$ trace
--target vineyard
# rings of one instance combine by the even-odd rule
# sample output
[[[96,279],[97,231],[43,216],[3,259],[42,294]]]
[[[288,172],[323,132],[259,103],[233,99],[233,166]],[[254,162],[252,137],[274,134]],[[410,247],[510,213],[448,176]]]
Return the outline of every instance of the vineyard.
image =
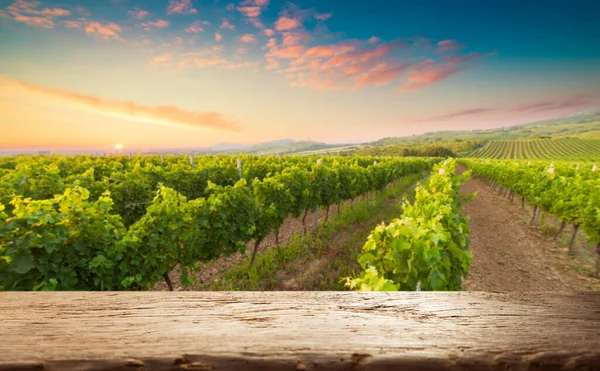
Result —
[[[463,203],[471,196],[460,194],[460,186],[469,179],[470,171],[457,175],[455,159],[354,156],[305,157],[301,156],[106,156],[8,156],[0,159],[0,290],[148,290],[163,282],[170,290],[174,288],[169,275],[176,268],[178,282],[187,287],[192,285],[205,264],[240,253],[245,257],[244,269],[251,267],[266,236],[273,236],[279,252],[279,231],[289,217],[301,221],[300,234],[307,235],[308,224],[317,231],[319,210],[326,226],[333,206],[339,216],[341,203],[352,206],[355,198],[378,194],[403,177],[413,183],[425,171],[432,170],[427,182],[416,187],[414,202],[404,201],[399,215],[387,224],[372,220],[368,238],[362,237],[362,251],[357,255],[360,271],[339,276],[348,289],[366,291],[425,290],[460,290],[473,259],[470,247],[468,219],[462,212]],[[511,201],[518,194],[524,207],[526,203],[534,207],[531,224],[540,226],[543,213],[557,216],[562,222],[555,236],[561,235],[568,224],[573,226],[571,249],[579,230],[600,250],[600,174],[593,162],[522,160],[495,160],[470,158],[458,160],[493,189],[500,189]],[[600,275],[599,259],[595,273]]]
[[[596,245],[596,276],[600,276],[600,173],[596,164],[588,163],[536,161],[463,159],[462,162],[471,169],[474,175],[482,179],[490,185],[493,189],[500,188],[501,192],[513,202],[516,194],[521,198],[521,205],[524,209],[526,202],[534,206],[530,224],[540,226],[543,220],[543,214],[548,213],[556,216],[561,219],[561,224],[555,236],[555,241],[570,223],[573,227],[569,248],[572,251],[575,239],[580,229],[584,231],[590,242]]]
[[[557,139],[506,140],[491,141],[483,147],[471,153],[468,157],[473,158],[508,159],[553,159],[557,160],[592,161],[600,159],[600,139],[559,138]]]
[[[365,194],[381,190],[397,179],[429,169],[437,160],[431,159],[357,157],[313,157],[217,156],[192,157],[184,156],[91,157],[87,156],[61,157],[6,157],[0,160],[0,280],[3,290],[146,290],[164,279],[171,288],[168,272],[179,265],[183,284],[189,284],[199,263],[244,251],[248,242],[254,241],[251,262],[262,240],[274,230],[275,234],[288,216],[301,217],[306,230],[306,217],[309,210],[325,209],[327,222],[330,207]]]

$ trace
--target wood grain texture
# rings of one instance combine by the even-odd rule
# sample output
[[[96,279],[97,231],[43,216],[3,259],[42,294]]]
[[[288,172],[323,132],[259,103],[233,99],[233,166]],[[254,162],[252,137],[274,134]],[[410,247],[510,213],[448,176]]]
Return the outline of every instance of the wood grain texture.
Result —
[[[525,293],[503,294],[457,292],[453,293],[245,292],[140,292],[117,293],[65,292],[61,293],[0,293],[0,370],[185,370],[496,370],[567,369],[600,370],[600,293],[582,293],[567,295],[547,293]]]

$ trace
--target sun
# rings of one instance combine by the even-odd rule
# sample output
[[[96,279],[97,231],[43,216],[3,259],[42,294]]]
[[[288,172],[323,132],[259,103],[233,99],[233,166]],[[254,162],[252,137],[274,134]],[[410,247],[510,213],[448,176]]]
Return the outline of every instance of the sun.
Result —
[[[124,146],[121,144],[117,144],[113,147],[117,150],[121,150],[124,149]]]

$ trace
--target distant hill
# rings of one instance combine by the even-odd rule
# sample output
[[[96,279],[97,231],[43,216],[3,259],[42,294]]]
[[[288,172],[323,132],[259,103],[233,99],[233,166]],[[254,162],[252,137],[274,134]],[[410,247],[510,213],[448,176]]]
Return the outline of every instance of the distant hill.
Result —
[[[309,141],[296,141],[289,139],[282,139],[284,140],[279,140],[241,147],[231,149],[222,151],[218,151],[213,148],[214,152],[226,153],[233,154],[237,153],[260,154],[270,153],[285,154],[291,154],[308,151],[312,151],[338,147],[340,145],[333,145],[319,142]]]
[[[337,146],[319,150],[307,150],[299,154],[351,154],[374,155],[401,155],[415,151],[425,153],[437,153],[441,147],[445,148],[459,156],[465,156],[480,148],[484,147],[489,141],[524,139],[563,138],[569,137],[584,138],[600,138],[600,107],[579,112],[563,117],[548,120],[501,128],[483,130],[461,131],[440,131],[402,137],[390,137],[371,142],[351,145]]]

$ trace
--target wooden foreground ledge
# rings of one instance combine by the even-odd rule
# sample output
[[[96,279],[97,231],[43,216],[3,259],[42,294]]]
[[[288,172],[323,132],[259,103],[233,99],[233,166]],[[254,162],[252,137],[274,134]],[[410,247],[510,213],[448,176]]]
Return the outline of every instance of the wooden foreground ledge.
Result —
[[[456,292],[452,293],[232,292],[20,293],[0,293],[0,370],[338,370],[496,370],[567,369],[600,370],[600,293],[559,294],[545,293],[498,294]]]

